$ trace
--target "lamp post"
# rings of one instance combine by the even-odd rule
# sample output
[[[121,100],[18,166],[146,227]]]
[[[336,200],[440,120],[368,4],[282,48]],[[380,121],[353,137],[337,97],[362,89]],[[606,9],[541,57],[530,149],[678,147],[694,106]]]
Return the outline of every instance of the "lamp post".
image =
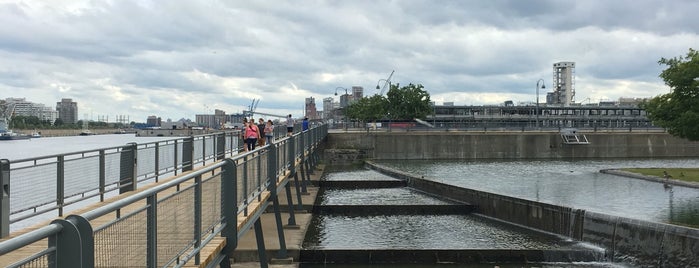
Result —
[[[544,79],[539,79],[536,84],[536,127],[539,128],[539,88],[544,89],[545,89]],[[539,86],[539,83],[541,83],[541,86]]]
[[[382,86],[381,88],[380,84],[383,80],[384,82],[384,88],[387,84],[390,91],[391,84],[390,80],[384,79],[379,79],[377,82],[376,89],[379,93],[379,95],[381,95],[385,92],[382,90]]]

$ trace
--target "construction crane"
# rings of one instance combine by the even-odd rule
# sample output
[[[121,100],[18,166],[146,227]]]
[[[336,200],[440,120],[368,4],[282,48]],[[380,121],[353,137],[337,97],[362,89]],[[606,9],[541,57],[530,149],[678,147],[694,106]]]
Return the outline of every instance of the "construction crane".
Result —
[[[243,111],[243,115],[246,117],[254,117],[255,113],[260,115],[277,117],[281,118],[285,118],[287,116],[283,115],[270,114],[268,113],[256,112],[256,109],[258,105],[260,100],[258,99],[253,99],[247,111]]]

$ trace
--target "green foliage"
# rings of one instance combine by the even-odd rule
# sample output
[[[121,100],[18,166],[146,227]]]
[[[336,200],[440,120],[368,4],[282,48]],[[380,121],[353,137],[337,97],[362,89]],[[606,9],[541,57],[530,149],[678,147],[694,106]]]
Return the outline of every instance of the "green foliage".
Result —
[[[415,118],[423,119],[433,111],[430,101],[430,95],[424,90],[422,85],[418,85],[410,84],[400,89],[399,84],[392,84],[386,96],[386,97],[376,94],[374,96],[357,100],[350,104],[346,109],[346,116],[354,120],[367,121],[386,119],[411,120]]]
[[[430,94],[423,89],[424,87],[420,84],[415,85],[411,83],[407,86],[399,88],[399,84],[393,85],[391,87],[387,94],[388,103],[389,105],[388,112],[390,112],[390,117],[394,119],[403,120],[411,120],[415,118],[424,119],[427,115],[432,114],[433,109],[430,100]]]
[[[648,114],[649,119],[656,125],[666,128],[669,133],[676,136],[694,141],[699,140],[699,52],[690,48],[686,56],[682,58],[660,59],[658,64],[663,64],[669,66],[660,75],[667,85],[671,87],[672,92],[657,96],[641,104],[641,106]]]
[[[375,94],[374,96],[367,98],[362,98],[354,102],[346,108],[346,116],[353,119],[364,121],[371,121],[380,119],[385,117],[388,101],[382,95]]]

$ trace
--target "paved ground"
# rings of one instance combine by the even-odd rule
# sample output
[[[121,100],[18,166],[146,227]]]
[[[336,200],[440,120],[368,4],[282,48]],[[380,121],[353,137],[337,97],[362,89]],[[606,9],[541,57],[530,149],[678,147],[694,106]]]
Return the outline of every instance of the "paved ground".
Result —
[[[283,268],[298,267],[298,263],[293,262],[298,260],[298,253],[300,250],[308,227],[312,216],[311,211],[300,211],[296,210],[295,217],[297,226],[288,226],[289,213],[282,213],[282,222],[284,226],[284,234],[286,245],[288,252],[287,258],[277,259],[277,254],[280,248],[279,244],[278,233],[274,213],[268,212],[262,215],[261,219],[266,251],[268,258],[273,258],[269,268]],[[260,267],[258,255],[256,239],[254,230],[251,228],[240,240],[238,246],[233,255],[234,259],[233,267],[244,268]],[[302,196],[302,203],[304,206],[313,205],[318,192],[318,187],[308,185],[308,194]],[[323,173],[323,166],[319,165],[311,176],[311,181],[318,181]],[[286,195],[283,191],[280,197],[280,204],[284,212],[288,205]],[[296,193],[292,183],[292,197],[295,207],[297,204]],[[271,203],[267,211],[272,211]]]

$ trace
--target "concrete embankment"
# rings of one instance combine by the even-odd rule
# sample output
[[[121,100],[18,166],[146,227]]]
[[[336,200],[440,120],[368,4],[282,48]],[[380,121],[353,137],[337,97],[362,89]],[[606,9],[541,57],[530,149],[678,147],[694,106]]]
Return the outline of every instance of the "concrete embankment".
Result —
[[[693,142],[664,133],[629,132],[625,133],[578,133],[585,136],[590,144],[565,144],[559,132],[474,132],[457,131],[453,132],[331,132],[325,145],[327,160],[341,162],[354,162],[366,159],[386,160],[391,159],[554,159],[589,158],[628,158],[699,157],[699,142]]]
[[[699,267],[699,229],[685,227],[668,224],[650,222],[591,212],[574,208],[549,204],[518,198],[453,186],[368,162],[367,166],[384,174],[407,181],[408,186],[432,194],[478,206],[477,213],[500,220],[552,233],[567,236],[579,241],[588,242],[605,248],[611,261],[632,263],[636,265],[662,267]]]

